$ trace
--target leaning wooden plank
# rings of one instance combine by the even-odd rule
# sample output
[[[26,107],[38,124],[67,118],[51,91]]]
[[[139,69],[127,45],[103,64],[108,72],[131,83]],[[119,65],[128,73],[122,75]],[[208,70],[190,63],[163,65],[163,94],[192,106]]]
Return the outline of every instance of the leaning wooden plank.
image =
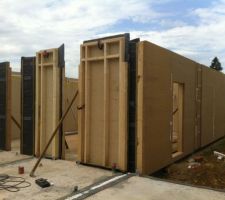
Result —
[[[36,176],[34,174],[39,164],[43,158],[47,151],[47,150],[57,134],[64,120],[72,106],[78,95],[78,91],[77,91],[74,96],[65,112],[57,123],[57,124],[53,131],[50,135],[50,137],[48,141],[46,143],[45,147],[44,147],[42,152],[41,152],[40,156],[34,166],[30,173],[31,178],[32,177]]]

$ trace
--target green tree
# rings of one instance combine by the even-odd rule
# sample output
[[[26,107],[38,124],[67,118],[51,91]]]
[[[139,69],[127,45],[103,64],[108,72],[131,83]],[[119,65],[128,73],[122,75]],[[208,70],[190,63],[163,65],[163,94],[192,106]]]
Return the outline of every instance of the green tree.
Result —
[[[214,69],[218,71],[222,71],[223,69],[220,62],[219,61],[219,60],[216,56],[212,61],[210,67],[210,68]]]

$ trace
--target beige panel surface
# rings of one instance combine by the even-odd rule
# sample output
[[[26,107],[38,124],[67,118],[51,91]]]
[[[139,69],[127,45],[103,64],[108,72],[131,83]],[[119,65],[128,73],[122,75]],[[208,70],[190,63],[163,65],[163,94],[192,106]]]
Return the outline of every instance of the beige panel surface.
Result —
[[[137,94],[138,102],[137,109],[141,107],[141,112],[138,110],[137,122],[138,120],[137,128],[138,130],[137,135],[138,139],[137,154],[137,167],[139,172],[144,174],[149,173],[170,162],[172,149],[170,143],[170,127],[172,103],[171,104],[170,98],[172,98],[171,81],[171,72],[170,55],[167,55],[165,51],[147,42],[140,42],[138,46],[138,89]],[[139,97],[139,91],[141,98]]]
[[[88,153],[87,151],[87,157],[90,163],[95,163],[93,164],[101,163],[102,159],[103,152],[103,148],[102,147],[104,146],[103,142],[104,138],[103,137],[104,132],[103,134],[104,128],[103,130],[104,112],[103,108],[104,100],[104,96],[99,92],[102,91],[102,84],[104,81],[104,66],[103,68],[104,62],[102,61],[97,61],[95,62],[91,62],[89,65],[89,71],[90,69],[89,76],[90,77],[89,84],[90,88],[89,89],[90,97],[89,101],[92,100],[89,104],[90,113],[89,118],[90,127],[89,130],[89,140],[90,148]]]
[[[11,109],[12,115],[16,120],[19,124],[21,121],[21,74],[17,72],[12,72],[12,78],[11,76],[12,84],[12,90],[11,88],[12,96]],[[12,138],[12,140],[21,138],[20,137],[20,130],[15,123],[11,120]]]
[[[225,97],[225,79],[224,74],[203,66],[202,69],[202,108],[201,106],[202,114],[202,123],[201,130],[202,128],[201,146],[204,146],[216,140],[225,135],[225,125],[224,121],[225,117],[225,103],[224,105]]]

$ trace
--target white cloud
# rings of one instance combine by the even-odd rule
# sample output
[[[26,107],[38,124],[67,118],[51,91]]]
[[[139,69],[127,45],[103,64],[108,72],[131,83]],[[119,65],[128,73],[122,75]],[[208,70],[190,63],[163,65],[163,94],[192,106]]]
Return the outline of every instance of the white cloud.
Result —
[[[84,40],[96,37],[99,32],[114,24],[120,20],[126,19],[143,22],[158,17],[159,14],[153,11],[149,5],[149,1],[129,0],[125,1],[101,0],[96,1],[92,0],[84,0],[80,1],[76,0],[45,0],[47,1],[33,0],[28,1],[26,0],[0,0],[0,23],[1,21],[0,38],[1,49],[0,51],[1,61],[6,60],[10,60],[14,69],[18,70],[20,67],[18,62],[21,56],[35,55],[36,51],[47,48],[58,47],[61,43],[65,43],[66,49],[66,72],[67,76],[77,76],[77,66],[79,62],[79,44]]]
[[[44,1],[36,0],[1,0],[0,3],[0,61],[9,60],[14,70],[20,70],[20,56],[30,56],[35,55],[35,52],[42,49],[58,47],[61,43],[65,43],[66,49],[66,75],[72,77],[77,77],[78,74],[77,67],[79,63],[79,45],[85,40],[98,37],[103,32],[107,33],[110,27],[122,20],[131,20],[138,23],[143,23],[151,21],[157,21],[166,28],[160,31],[146,31],[131,29],[131,34],[132,38],[139,37],[143,40],[148,40],[157,44],[175,51],[204,64],[209,64],[211,60],[214,56],[218,56],[225,68],[225,42],[224,38],[225,32],[225,0],[219,0],[215,1],[210,8],[200,8],[190,11],[190,16],[195,17],[198,22],[193,25],[188,25],[180,20],[171,21],[165,14],[159,13],[152,8],[152,4],[162,4],[172,0],[163,0],[159,1],[147,0],[129,0],[125,1],[113,0],[49,0]]]
[[[144,40],[148,40],[183,55],[209,66],[212,60],[215,56],[219,57],[222,64],[225,68],[225,0],[221,0],[213,3],[213,6],[209,8],[199,9],[194,10],[192,13],[198,20],[197,25],[183,25],[173,28],[161,31],[136,31],[130,33],[134,37],[139,37]]]

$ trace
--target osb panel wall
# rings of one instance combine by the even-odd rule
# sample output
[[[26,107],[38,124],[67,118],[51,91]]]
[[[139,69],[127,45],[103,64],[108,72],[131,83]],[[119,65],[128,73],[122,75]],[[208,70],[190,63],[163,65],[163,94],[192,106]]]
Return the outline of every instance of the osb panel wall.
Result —
[[[224,74],[203,66],[202,69],[202,102],[201,109],[202,113],[201,118],[202,125],[201,127],[202,133],[201,142],[201,146],[204,146],[216,140],[225,135],[225,125],[224,121],[225,117],[225,78]]]
[[[137,168],[140,173],[147,174],[151,173],[186,155],[194,150],[195,138],[195,122],[196,108],[195,104],[196,80],[196,73],[198,65],[194,62],[167,50],[145,41],[140,43],[138,47],[138,86],[137,97],[138,101],[137,108],[137,135],[138,139],[137,152]],[[172,157],[172,146],[171,142],[172,120],[173,105],[172,100],[172,85],[173,81],[185,84],[184,85],[184,99],[183,122],[183,153],[175,158]]]
[[[70,111],[66,117],[63,124],[64,132],[73,132],[78,131],[78,114],[77,110],[78,102],[78,97],[75,101],[75,102],[70,110]],[[69,105],[78,88],[78,80],[76,79],[69,78],[65,78],[64,85],[64,108],[66,109]]]
[[[11,77],[12,83],[11,82],[12,86],[11,90],[12,94],[12,98],[11,102],[12,106],[11,111],[12,112],[11,114],[16,120],[20,125],[21,119],[21,77],[20,73],[16,72],[12,72],[12,79]],[[11,126],[12,136],[12,140],[21,138],[20,137],[20,130],[12,120],[11,121]]]
[[[138,114],[137,119],[137,168],[139,172],[145,174],[166,164],[170,161],[171,152],[170,137],[169,132],[170,134],[171,106],[171,102],[168,100],[172,97],[171,84],[171,70],[170,60],[170,56],[165,53],[167,52],[147,42],[141,42],[138,46],[138,66],[137,111]]]

